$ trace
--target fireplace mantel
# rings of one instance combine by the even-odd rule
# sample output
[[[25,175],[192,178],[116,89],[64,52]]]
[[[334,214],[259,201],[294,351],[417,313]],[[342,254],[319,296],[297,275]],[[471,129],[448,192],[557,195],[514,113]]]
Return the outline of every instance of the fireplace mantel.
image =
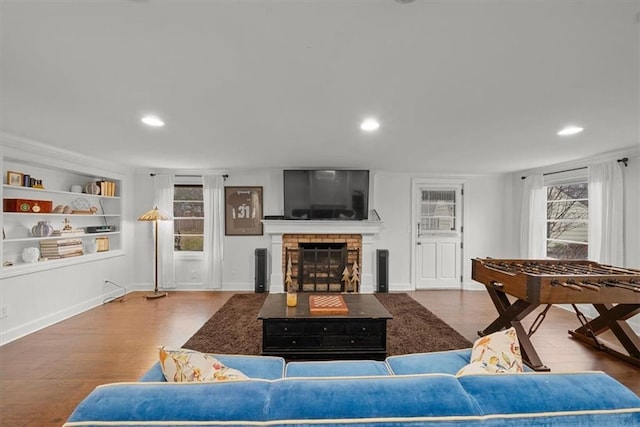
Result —
[[[281,237],[285,234],[360,234],[362,238],[362,259],[360,289],[361,293],[373,293],[374,289],[373,282],[373,268],[374,262],[373,239],[380,231],[382,227],[382,221],[366,220],[359,221],[323,220],[263,220],[265,234],[271,236],[271,269],[269,291],[275,293],[284,293],[282,264],[281,263],[283,246]]]
[[[364,220],[359,221],[349,220],[344,221],[338,220],[263,220],[264,228],[264,233],[269,235],[280,234],[327,234],[364,234],[374,235],[379,233],[382,225],[382,221]]]

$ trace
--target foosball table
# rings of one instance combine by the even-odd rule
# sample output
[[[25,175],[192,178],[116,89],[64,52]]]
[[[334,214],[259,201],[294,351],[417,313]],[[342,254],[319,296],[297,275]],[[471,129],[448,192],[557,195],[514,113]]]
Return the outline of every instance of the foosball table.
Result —
[[[596,348],[607,352],[636,366],[640,366],[640,339],[626,321],[640,312],[640,270],[620,268],[588,261],[489,259],[472,259],[472,278],[484,284],[498,313],[498,317],[488,326],[477,334],[483,336],[512,326],[516,329],[524,362],[536,371],[549,371],[542,362],[532,344],[530,338],[540,325],[552,304],[572,304],[582,327],[568,332],[572,337]],[[607,331],[611,331],[627,353],[612,348],[597,337]],[[598,317],[588,321],[575,304],[591,304],[598,311]],[[527,332],[521,322],[524,318],[543,305],[547,305],[537,316]]]

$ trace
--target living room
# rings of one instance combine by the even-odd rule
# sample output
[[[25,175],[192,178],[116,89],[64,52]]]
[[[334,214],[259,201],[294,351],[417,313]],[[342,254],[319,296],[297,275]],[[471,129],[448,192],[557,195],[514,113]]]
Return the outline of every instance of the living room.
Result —
[[[109,251],[49,268],[44,260],[22,270],[21,260],[10,242],[2,244],[3,267],[0,294],[0,344],[6,345],[128,293],[154,289],[154,236],[152,224],[136,220],[156,204],[157,175],[165,173],[198,180],[204,174],[228,175],[223,186],[262,188],[262,216],[282,216],[284,207],[283,171],[289,169],[357,169],[369,171],[369,206],[380,218],[379,232],[369,240],[365,285],[374,290],[377,284],[375,250],[389,250],[389,293],[451,290],[486,294],[485,287],[472,279],[472,258],[523,258],[521,228],[524,175],[549,174],[627,158],[626,164],[618,163],[624,182],[624,253],[620,267],[640,269],[640,183],[638,3],[629,1],[595,2],[478,2],[446,2],[377,0],[337,2],[169,2],[147,1],[101,2],[4,2],[2,22],[2,170],[35,175],[47,168],[118,181],[119,220]],[[464,191],[461,216],[463,247],[459,255],[461,279],[455,286],[417,285],[416,189],[422,184],[461,186]],[[207,282],[201,254],[176,254],[174,284],[160,283],[168,291],[254,292],[255,250],[266,247],[273,258],[271,234],[221,236],[224,250],[218,286]],[[142,112],[155,112],[166,120],[165,127],[149,128],[139,123]],[[381,124],[376,133],[360,131],[360,121],[368,115],[376,115]],[[564,125],[583,125],[583,133],[565,137],[556,134]],[[44,180],[45,189],[65,191],[50,178]],[[4,218],[7,240],[23,237],[13,235]],[[640,332],[640,317],[627,321]],[[3,186],[3,198],[9,198],[11,190]],[[63,216],[51,222],[61,228]],[[121,21],[119,33],[112,25]]]

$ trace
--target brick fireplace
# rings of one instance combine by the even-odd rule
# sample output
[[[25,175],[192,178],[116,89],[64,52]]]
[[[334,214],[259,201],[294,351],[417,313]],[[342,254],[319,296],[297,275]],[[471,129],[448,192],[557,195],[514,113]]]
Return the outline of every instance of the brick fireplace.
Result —
[[[373,247],[374,239],[378,234],[382,225],[381,221],[366,220],[360,221],[348,221],[332,220],[328,221],[316,220],[263,220],[264,232],[271,237],[271,246],[269,252],[270,259],[269,292],[280,293],[285,292],[284,281],[286,272],[287,252],[291,254],[297,251],[301,244],[305,245],[313,243],[319,243],[321,249],[334,244],[344,244],[347,256],[345,261],[351,271],[354,262],[358,262],[359,272],[359,291],[363,293],[374,293],[373,269],[375,252]],[[329,290],[337,290],[335,285]]]
[[[287,264],[291,265],[290,277],[294,288],[303,291],[310,291],[355,292],[359,290],[362,243],[362,236],[358,234],[284,234],[282,238],[282,262],[281,267],[285,274],[285,280],[287,273]],[[350,280],[344,280],[343,275],[347,272]]]

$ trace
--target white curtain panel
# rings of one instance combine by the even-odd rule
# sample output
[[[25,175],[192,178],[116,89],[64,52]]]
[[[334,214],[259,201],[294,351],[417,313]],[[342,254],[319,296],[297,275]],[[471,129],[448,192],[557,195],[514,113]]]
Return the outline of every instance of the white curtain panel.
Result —
[[[158,287],[164,289],[176,288],[174,250],[174,234],[173,221],[158,221],[158,225],[159,277]],[[155,204],[159,210],[173,218],[174,178],[173,174],[157,174],[155,177]]]
[[[204,264],[204,284],[205,288],[214,289],[220,289],[222,285],[223,237],[224,239],[224,200],[223,191],[224,180],[222,176],[218,175],[203,175],[203,196],[205,217],[204,224],[203,260]]]
[[[527,177],[524,181],[523,195],[522,199],[521,214],[520,251],[522,258],[531,259],[546,259],[546,196],[544,184],[544,178],[542,174],[535,174]]]
[[[622,266],[624,262],[623,203],[623,177],[620,164],[616,161],[611,161],[588,166],[589,217],[589,259],[596,262],[612,265]]]

